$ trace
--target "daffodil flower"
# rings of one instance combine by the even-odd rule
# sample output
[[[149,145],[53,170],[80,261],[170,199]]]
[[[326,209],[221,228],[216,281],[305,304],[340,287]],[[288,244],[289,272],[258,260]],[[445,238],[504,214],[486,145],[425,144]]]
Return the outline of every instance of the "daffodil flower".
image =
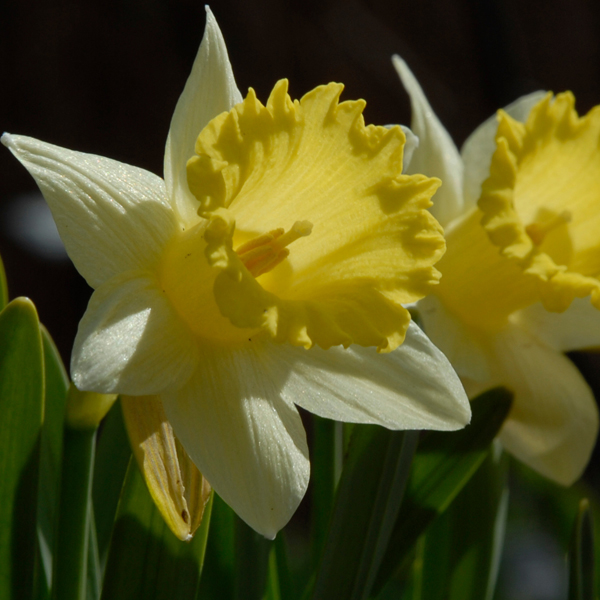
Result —
[[[364,101],[338,103],[341,84],[321,86],[292,103],[284,80],[276,85],[264,107],[251,89],[244,101],[235,84],[223,39],[212,14],[208,12],[205,35],[191,73],[175,111],[166,145],[164,179],[140,169],[97,156],[70,151],[29,138],[5,134],[2,140],[35,178],[49,204],[70,257],[94,291],[75,340],[70,371],[77,388],[136,397],[136,412],[143,397],[150,396],[149,411],[160,405],[184,449],[217,492],[253,528],[270,538],[288,521],[306,491],[309,475],[308,449],[297,405],[324,417],[359,423],[376,423],[392,429],[457,429],[469,422],[470,408],[461,384],[446,358],[412,322],[403,304],[417,301],[434,287],[440,275],[433,266],[445,251],[441,229],[427,209],[439,182],[420,175],[401,175],[405,137],[401,129],[365,126],[362,116]],[[152,462],[156,448],[150,445],[144,452]]]
[[[407,170],[440,177],[444,184],[430,209],[445,229],[448,250],[438,265],[443,277],[434,294],[418,303],[426,332],[450,359],[471,395],[495,384],[508,385],[515,393],[513,408],[499,438],[507,450],[540,473],[567,486],[580,476],[593,449],[598,429],[598,412],[593,395],[583,377],[562,352],[600,346],[600,149],[600,106],[581,119],[575,111],[572,94],[553,95],[540,92],[525,96],[482,124],[466,141],[460,153],[431,108],[418,83],[402,58],[395,56],[394,64],[412,102],[412,128],[421,141]]]

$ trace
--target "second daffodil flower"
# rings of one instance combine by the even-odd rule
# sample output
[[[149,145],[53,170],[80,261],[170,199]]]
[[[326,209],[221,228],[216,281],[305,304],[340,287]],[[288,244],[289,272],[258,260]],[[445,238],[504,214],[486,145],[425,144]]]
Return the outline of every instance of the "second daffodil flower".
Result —
[[[75,338],[71,367],[73,381],[80,389],[158,399],[179,441],[210,484],[250,526],[270,538],[289,520],[305,492],[310,472],[305,434],[295,404],[321,416],[352,422],[377,423],[392,429],[457,429],[469,422],[470,410],[463,388],[447,360],[415,326],[403,304],[419,300],[433,288],[440,277],[434,266],[445,250],[441,227],[426,209],[440,181],[420,175],[401,175],[405,137],[401,129],[363,125],[363,101],[337,103],[343,86],[335,83],[319,87],[292,103],[284,80],[277,83],[264,107],[251,90],[243,102],[235,83],[222,37],[212,14],[208,12],[206,32],[191,74],[174,113],[166,146],[164,181],[151,173],[104,158],[78,153],[25,137],[5,135],[3,141],[36,179],[51,208],[65,246],[77,269],[95,290]]]
[[[510,387],[515,394],[513,408],[499,438],[508,451],[542,474],[562,484],[570,484],[580,476],[590,456],[598,431],[598,413],[595,400],[584,378],[562,352],[600,346],[600,106],[582,118],[576,114],[571,93],[555,95],[539,92],[523,97],[484,123],[467,139],[460,154],[432,110],[416,80],[403,60],[394,56],[394,64],[411,98],[413,113],[412,127],[422,142],[407,170],[442,178],[444,185],[431,210],[444,227],[448,249],[438,266],[443,276],[435,294],[418,303],[427,334],[447,355],[472,395],[497,383]]]

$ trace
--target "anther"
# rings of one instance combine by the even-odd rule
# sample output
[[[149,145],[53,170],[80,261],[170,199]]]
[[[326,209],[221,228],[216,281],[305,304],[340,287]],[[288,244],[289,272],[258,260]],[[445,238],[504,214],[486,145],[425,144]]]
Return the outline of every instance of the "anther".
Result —
[[[548,233],[562,225],[567,224],[572,220],[572,212],[565,210],[560,213],[545,221],[532,223],[525,228],[525,230],[535,245],[541,245]]]
[[[248,270],[256,277],[271,270],[288,257],[289,251],[286,247],[297,239],[310,235],[313,225],[308,221],[296,221],[290,230],[286,232],[281,228],[269,232],[251,240],[236,249],[236,252]]]

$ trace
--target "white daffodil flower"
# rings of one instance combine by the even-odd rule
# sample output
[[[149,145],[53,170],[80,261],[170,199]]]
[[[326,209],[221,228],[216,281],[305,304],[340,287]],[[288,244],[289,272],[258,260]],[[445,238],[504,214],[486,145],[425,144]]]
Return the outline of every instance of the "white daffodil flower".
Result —
[[[264,107],[251,90],[244,101],[236,86],[222,36],[208,9],[206,31],[190,76],[177,105],[166,144],[164,180],[153,174],[109,159],[63,149],[30,138],[5,134],[2,140],[35,178],[51,209],[65,247],[78,270],[95,290],[77,332],[71,363],[72,379],[79,389],[137,397],[150,397],[157,423],[166,431],[157,400],[183,448],[213,487],[249,525],[270,539],[289,520],[307,489],[309,464],[305,433],[295,404],[321,416],[352,422],[376,423],[392,429],[459,429],[470,420],[470,407],[461,383],[446,358],[412,322],[403,304],[419,300],[435,286],[440,275],[433,266],[445,251],[440,226],[426,209],[439,182],[419,175],[401,175],[405,136],[400,128],[365,127],[362,117],[363,101],[338,103],[342,85],[321,86],[292,103],[285,80],[277,84]],[[177,470],[154,458],[166,444],[157,438],[138,452],[156,470],[150,477],[158,480]],[[152,424],[128,429],[137,432],[158,427]]]
[[[580,119],[574,109],[574,99],[569,93],[553,97],[541,91],[521,98],[479,126],[465,143],[460,153],[433,111],[413,74],[401,57],[394,56],[393,63],[411,99],[413,115],[411,127],[421,141],[407,170],[441,178],[444,185],[435,197],[431,211],[444,227],[448,250],[438,265],[443,277],[434,294],[417,303],[427,333],[452,362],[471,395],[493,385],[503,384],[515,392],[513,408],[500,435],[504,448],[541,474],[568,486],[580,476],[589,459],[598,432],[598,412],[593,394],[579,372],[562,352],[600,346],[600,149],[600,107]]]

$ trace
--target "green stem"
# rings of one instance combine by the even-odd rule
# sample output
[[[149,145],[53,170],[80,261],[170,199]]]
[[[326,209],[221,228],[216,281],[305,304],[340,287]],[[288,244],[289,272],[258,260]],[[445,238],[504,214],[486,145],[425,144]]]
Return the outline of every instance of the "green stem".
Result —
[[[85,600],[87,576],[89,525],[91,500],[90,495],[94,461],[96,428],[90,429],[75,429],[66,425],[64,431],[63,455],[59,509],[59,519],[53,569],[52,600]]]

